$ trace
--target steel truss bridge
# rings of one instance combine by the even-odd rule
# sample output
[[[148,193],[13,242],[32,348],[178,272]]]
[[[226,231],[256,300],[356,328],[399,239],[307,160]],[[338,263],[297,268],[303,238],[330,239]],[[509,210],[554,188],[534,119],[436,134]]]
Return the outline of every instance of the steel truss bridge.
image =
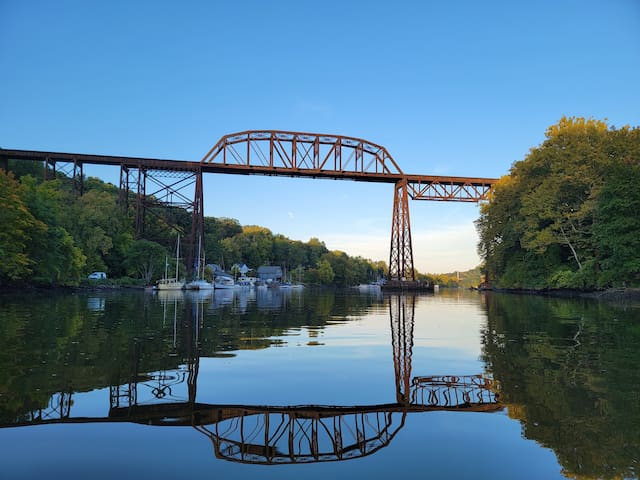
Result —
[[[189,339],[187,357],[181,370],[151,373],[138,371],[141,349],[139,344],[133,345],[129,372],[117,384],[110,387],[108,417],[73,416],[73,392],[60,392],[52,396],[47,407],[35,410],[11,423],[0,424],[0,428],[62,423],[127,422],[159,426],[190,426],[210,439],[215,457],[234,462],[269,465],[340,461],[368,456],[389,445],[396,435],[404,426],[408,414],[438,411],[491,413],[503,409],[499,396],[499,385],[489,376],[480,374],[461,376],[412,376],[412,361],[415,297],[394,295],[388,297],[388,301],[395,379],[395,403],[347,406],[313,405],[280,406],[203,404],[197,401],[197,384],[200,355],[199,337],[203,324],[203,305],[196,303],[185,307],[184,325]],[[187,392],[184,401],[175,401],[176,394],[167,394],[185,382]],[[150,395],[142,395],[145,388],[152,391]],[[148,383],[153,377],[153,389]]]
[[[269,130],[238,132],[223,136],[199,162],[190,161],[21,150],[0,149],[0,165],[7,169],[9,159],[42,162],[44,166],[44,179],[54,178],[59,171],[70,177],[79,195],[83,194],[83,165],[112,165],[120,168],[120,203],[126,209],[133,200],[135,204],[136,233],[141,237],[144,233],[145,219],[152,206],[169,206],[186,208],[192,215],[192,223],[188,243],[189,253],[187,265],[193,266],[197,239],[202,233],[204,222],[202,174],[215,173],[337,179],[394,184],[389,271],[390,280],[397,282],[415,282],[415,274],[408,200],[475,202],[486,200],[496,179],[419,175],[404,173],[386,148],[365,140],[346,136]]]

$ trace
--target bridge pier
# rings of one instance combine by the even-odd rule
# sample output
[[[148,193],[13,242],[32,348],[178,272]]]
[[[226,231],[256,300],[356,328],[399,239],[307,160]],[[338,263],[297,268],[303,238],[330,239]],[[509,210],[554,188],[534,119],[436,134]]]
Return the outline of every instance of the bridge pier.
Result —
[[[395,184],[394,193],[394,199],[392,221],[389,272],[390,283],[394,285],[399,286],[406,282],[415,282],[415,275],[413,257],[408,198],[408,183],[406,177]]]
[[[60,160],[55,159],[49,156],[45,156],[43,164],[43,181],[54,180],[58,177],[58,169],[61,174],[69,178],[71,182],[73,191],[76,196],[82,196],[84,193],[84,185],[83,162],[80,160],[74,157],[68,159]],[[61,165],[57,166],[59,162]]]
[[[74,159],[73,166],[73,172],[72,179],[74,187],[74,190],[78,196],[82,196],[84,193],[84,187],[83,162]]]
[[[193,268],[198,246],[198,240],[203,234],[204,223],[203,192],[203,171],[199,165],[191,165],[187,168],[173,170],[157,168],[153,165],[147,166],[140,160],[136,166],[120,163],[120,187],[118,201],[122,208],[128,209],[132,200],[131,194],[135,192],[135,230],[137,238],[144,238],[147,213],[158,215],[154,210],[173,207],[182,208],[191,212],[192,219],[190,231],[185,232],[183,227],[170,222],[165,218],[161,218],[167,225],[183,235],[186,254],[186,265],[189,270]],[[190,191],[193,187],[193,197],[190,199]]]
[[[124,163],[120,163],[120,175],[118,203],[126,212],[129,207],[129,195],[130,191],[129,186],[129,169]]]
[[[55,179],[56,175],[56,164],[55,160],[52,160],[48,155],[44,160],[43,180],[46,181],[50,179]],[[51,173],[48,172],[51,170]]]
[[[202,252],[195,251],[199,248],[205,249],[203,244],[199,245],[198,239],[201,238],[204,244],[204,219],[203,196],[202,171],[200,167],[195,173],[195,185],[194,198],[192,206],[192,222],[190,240],[190,244],[187,267],[188,271],[194,268],[194,263],[197,258],[201,258]]]
[[[136,196],[136,237],[141,239],[144,234],[144,225],[147,214],[147,207],[146,203],[147,193],[147,171],[143,168],[138,168],[138,180],[136,185],[137,189]]]

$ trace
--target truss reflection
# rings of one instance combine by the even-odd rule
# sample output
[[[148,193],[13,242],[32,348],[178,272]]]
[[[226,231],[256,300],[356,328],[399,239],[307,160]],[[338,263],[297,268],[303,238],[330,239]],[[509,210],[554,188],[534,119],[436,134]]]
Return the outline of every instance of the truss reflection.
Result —
[[[48,409],[33,412],[30,416],[6,426],[15,426],[47,423],[128,422],[161,426],[191,426],[210,439],[216,457],[230,461],[263,465],[340,461],[370,455],[387,446],[404,426],[408,414],[433,411],[490,412],[502,409],[496,385],[492,378],[482,375],[456,376],[412,376],[412,363],[415,297],[389,296],[388,300],[395,379],[395,403],[371,405],[339,406],[306,405],[298,406],[224,405],[197,403],[197,384],[200,356],[200,332],[203,326],[203,311],[206,306],[204,302],[183,302],[183,326],[186,330],[186,357],[181,368],[141,374],[138,370],[142,351],[139,343],[134,342],[130,352],[130,371],[128,377],[109,388],[110,405],[108,417],[72,417],[71,412],[71,392],[53,396]],[[175,334],[177,330],[178,302],[171,302]]]

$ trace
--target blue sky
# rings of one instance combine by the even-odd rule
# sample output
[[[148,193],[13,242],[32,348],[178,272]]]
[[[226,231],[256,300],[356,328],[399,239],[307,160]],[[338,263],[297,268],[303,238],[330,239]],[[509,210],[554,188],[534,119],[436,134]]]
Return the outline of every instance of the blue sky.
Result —
[[[251,129],[277,129],[349,135],[384,145],[406,173],[498,177],[544,140],[544,130],[565,115],[608,119],[610,124],[640,126],[640,1],[541,0],[535,2],[479,1],[322,1],[167,2],[157,1],[0,1],[0,146],[8,148],[198,160],[224,134]],[[298,240],[320,237],[332,249],[388,261],[393,187],[342,181],[211,175],[205,177],[205,215],[235,217],[243,224],[259,224]],[[416,267],[422,272],[465,270],[479,264],[473,220],[478,216],[477,205],[415,201],[410,204]],[[87,168],[85,172],[117,184],[117,170]]]

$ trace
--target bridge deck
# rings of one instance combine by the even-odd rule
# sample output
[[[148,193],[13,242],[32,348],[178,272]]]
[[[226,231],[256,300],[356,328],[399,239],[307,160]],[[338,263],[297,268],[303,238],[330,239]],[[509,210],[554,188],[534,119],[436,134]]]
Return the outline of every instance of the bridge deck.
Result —
[[[394,184],[405,178],[411,184],[434,184],[458,186],[490,187],[497,180],[489,178],[446,176],[419,175],[396,173],[383,173],[361,172],[350,170],[342,171],[321,169],[213,163],[207,163],[184,160],[86,154],[6,149],[0,149],[0,158],[7,160],[20,160],[79,163],[83,164],[121,166],[132,169],[178,171],[251,175],[258,175],[337,179]]]

